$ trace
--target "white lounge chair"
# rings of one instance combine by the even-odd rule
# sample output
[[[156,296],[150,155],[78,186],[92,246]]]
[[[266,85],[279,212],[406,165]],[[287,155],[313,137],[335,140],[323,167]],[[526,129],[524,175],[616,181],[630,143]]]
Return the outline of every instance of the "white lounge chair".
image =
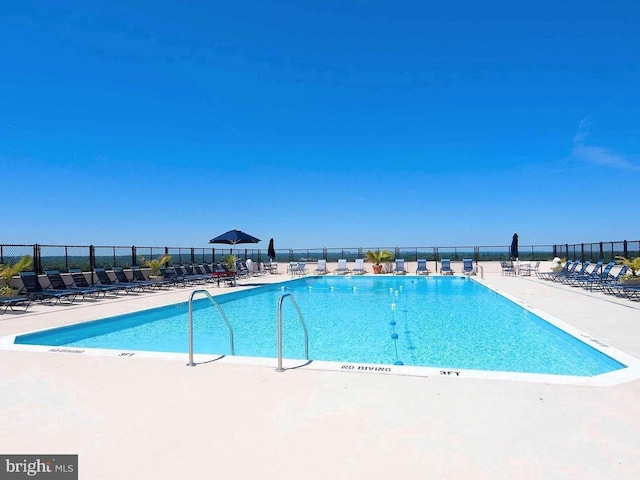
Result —
[[[306,267],[306,262],[299,262],[295,263],[294,261],[294,263],[291,267],[291,272],[292,276],[303,276],[307,275],[308,271]]]
[[[476,275],[477,271],[476,267],[473,264],[473,260],[471,259],[463,259],[463,266],[462,273],[466,275]]]
[[[403,275],[407,273],[407,271],[405,267],[405,260],[403,259],[396,259],[395,263],[395,267],[393,273],[397,275]]]
[[[345,259],[339,259],[337,268],[334,270],[334,274],[340,275],[344,275],[345,274],[350,273],[350,271],[347,267],[347,260]]]
[[[355,276],[357,274],[359,275],[367,273],[364,267],[364,259],[360,258],[355,260],[355,265],[353,269],[352,268],[352,272]]]
[[[431,273],[426,264],[428,260],[424,259],[418,259],[417,262],[416,274],[419,275],[428,275]]]
[[[441,264],[440,273],[443,275],[453,275],[454,271],[451,267],[450,263],[450,259],[443,259],[441,260]]]
[[[328,270],[326,264],[326,260],[324,259],[319,259],[317,265],[316,269],[314,270],[314,274],[319,275],[324,275],[328,273]]]
[[[250,258],[245,261],[245,264],[250,276],[257,276],[262,274],[264,272],[260,272],[257,267]]]

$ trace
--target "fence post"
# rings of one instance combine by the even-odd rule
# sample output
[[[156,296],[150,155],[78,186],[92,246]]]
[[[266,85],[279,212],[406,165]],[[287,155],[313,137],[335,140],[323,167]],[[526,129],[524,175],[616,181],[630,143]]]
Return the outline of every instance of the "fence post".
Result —
[[[33,247],[33,265],[34,271],[37,275],[42,273],[40,257],[40,248],[38,244],[34,244]]]
[[[624,258],[628,258],[628,245],[627,240],[624,240],[623,243],[623,254]]]
[[[94,278],[95,258],[95,248],[92,244],[89,247],[89,260],[91,276],[91,283],[93,286],[94,282]]]
[[[131,265],[137,265],[137,260],[136,247],[134,246],[133,245],[131,249],[132,255],[131,259],[132,257]]]

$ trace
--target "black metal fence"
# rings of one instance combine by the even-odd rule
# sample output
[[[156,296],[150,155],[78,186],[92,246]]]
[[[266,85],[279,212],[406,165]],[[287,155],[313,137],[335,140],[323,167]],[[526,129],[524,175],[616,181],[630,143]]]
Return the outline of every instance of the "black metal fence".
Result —
[[[144,265],[146,261],[158,258],[166,254],[171,256],[171,264],[189,264],[218,262],[230,254],[243,259],[251,259],[258,262],[268,260],[267,249],[230,247],[222,248],[113,246],[32,245],[0,244],[0,264],[12,265],[25,255],[33,256],[33,271],[40,273],[47,269],[66,271],[73,266],[89,272],[98,265],[107,268],[118,266]],[[493,246],[410,247],[364,247],[342,248],[288,249],[276,250],[275,262],[305,261],[312,262],[322,258],[333,263],[342,257],[350,261],[364,257],[367,250],[386,249],[392,252],[396,258],[403,258],[407,261],[415,261],[419,258],[437,262],[443,258],[459,261],[465,258],[471,258],[475,261],[495,261],[508,260],[510,255],[510,245]],[[622,258],[634,258],[640,256],[640,240],[628,241],[617,241],[555,245],[521,245],[519,249],[520,259],[526,261],[549,260],[556,257],[586,261],[609,261]]]

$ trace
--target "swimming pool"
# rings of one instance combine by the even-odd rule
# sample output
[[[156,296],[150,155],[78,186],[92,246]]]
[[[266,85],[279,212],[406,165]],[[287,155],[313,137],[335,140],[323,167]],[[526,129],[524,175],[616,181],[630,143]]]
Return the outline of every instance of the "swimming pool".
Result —
[[[277,353],[276,332],[277,304],[283,293],[291,293],[302,311],[309,333],[310,359],[322,361],[532,373],[580,376],[592,376],[625,368],[623,364],[584,343],[476,281],[461,277],[335,277],[310,277],[216,297],[233,327],[236,356],[275,358]],[[18,336],[14,342],[22,344],[143,351],[188,352],[187,303],[179,304]],[[194,301],[194,348],[197,353],[229,354],[229,338],[227,329],[219,314],[206,299]],[[285,302],[283,310],[284,357],[300,359],[304,357],[303,333],[294,308]]]

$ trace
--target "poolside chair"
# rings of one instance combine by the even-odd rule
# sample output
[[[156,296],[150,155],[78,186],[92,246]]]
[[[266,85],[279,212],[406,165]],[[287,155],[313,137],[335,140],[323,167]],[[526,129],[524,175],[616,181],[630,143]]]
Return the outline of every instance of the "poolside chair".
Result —
[[[535,273],[537,277],[538,275],[539,267],[541,262],[539,261],[535,261],[537,262],[533,264],[529,262],[529,263],[520,266],[519,269],[521,275],[531,276],[532,273]]]
[[[0,313],[4,314],[8,309],[15,311],[14,308],[18,306],[23,307],[25,312],[27,310],[32,300],[26,296],[14,296],[12,297],[0,297],[0,307],[5,307]]]
[[[260,263],[261,262],[255,262],[254,263],[252,259],[248,259],[244,262],[251,276],[259,276],[263,275],[267,272],[259,267]]]
[[[123,268],[119,266],[113,266],[112,269],[116,277],[117,284],[124,285],[133,285],[139,289],[140,293],[146,289],[152,288],[152,282],[146,281],[140,281],[130,280],[126,275]]]
[[[208,272],[205,269],[203,264],[198,264],[200,265],[193,265],[192,267],[195,274],[199,276],[203,279],[205,283],[210,283],[214,282],[214,280],[211,274],[210,268]]]
[[[254,267],[253,262],[250,258],[245,261],[245,265],[247,269],[248,275],[249,276],[257,276],[258,274],[256,270],[254,270]]]
[[[395,262],[395,266],[393,272],[396,275],[404,275],[408,272],[407,271],[405,267],[405,260],[403,259],[396,259]]]
[[[228,286],[236,286],[236,272],[231,270],[223,263],[217,263],[213,269],[212,277],[217,281],[219,287],[221,282]]]
[[[269,261],[271,262],[263,262],[263,269],[264,269],[266,273],[273,274],[277,274],[278,272],[278,263],[273,261]]]
[[[240,260],[235,261],[236,269],[236,276],[242,278],[250,276],[251,274],[247,267],[245,262]]]
[[[126,294],[137,291],[141,291],[139,285],[127,283],[114,282],[106,271],[104,267],[94,267],[94,272],[98,279],[100,285],[106,285],[113,286],[126,293]]]
[[[350,271],[348,267],[347,266],[347,260],[345,259],[340,259],[339,258],[337,267],[334,271],[334,274],[340,275],[344,275],[350,273]]]
[[[573,270],[568,272],[564,275],[558,276],[552,280],[556,282],[565,283],[563,284],[568,284],[575,278],[579,276],[583,276],[588,273],[588,269],[591,263],[589,259],[588,261],[583,262],[580,269],[577,269],[577,265]],[[600,267],[602,264],[602,262],[599,262]]]
[[[515,268],[512,261],[502,261],[500,262],[501,266],[501,275],[504,276],[515,276],[516,274]]]
[[[326,259],[319,259],[317,265],[316,269],[313,272],[314,274],[319,275],[324,275],[328,273],[327,264]]]
[[[471,259],[463,259],[463,264],[462,273],[466,275],[476,275],[477,271],[476,267],[473,264],[473,260]]]
[[[562,283],[569,285],[575,286],[579,285],[581,281],[585,281],[596,276],[600,274],[603,263],[603,261],[599,261],[593,266],[591,270],[587,270],[591,263],[591,261],[586,261],[581,269],[579,273],[569,274],[559,280]],[[612,261],[612,265],[616,264]]]
[[[204,273],[211,275],[213,272],[210,265],[208,263],[204,263],[199,265],[201,266],[201,267],[204,271]]]
[[[174,264],[173,268],[176,273],[177,278],[181,278],[183,283],[196,284],[202,284],[206,282],[209,278],[208,274],[204,274],[200,275],[196,273],[190,265],[180,265]]]
[[[38,275],[34,272],[18,272],[23,283],[23,287],[20,293],[24,292],[29,300],[38,300],[42,303],[62,303],[63,299],[72,304],[80,293],[72,290],[65,290],[43,289],[39,282]]]
[[[416,274],[419,275],[429,275],[430,271],[427,267],[427,260],[425,259],[418,259],[417,262]]]
[[[293,262],[290,266],[290,272],[292,276],[303,276],[307,275],[308,271],[306,267],[306,262]]]
[[[352,274],[357,275],[361,275],[366,273],[366,270],[364,266],[364,259],[362,258],[358,258],[360,259],[355,259],[355,265],[353,269],[352,270]]]
[[[94,284],[92,285],[88,283],[84,274],[80,268],[69,268],[68,270],[71,277],[73,281],[73,286],[84,288],[93,288],[98,289],[102,292],[104,297],[108,293],[112,293],[117,295],[120,288],[116,286],[112,285],[106,285]]]
[[[558,271],[542,272],[538,272],[537,276],[542,279],[546,280],[550,280],[552,281],[558,277],[562,277],[573,272],[579,263],[578,261],[567,261],[563,267]]]
[[[161,275],[164,279],[164,282],[168,285],[181,287],[185,287],[186,283],[184,280],[184,276],[177,274],[173,268],[170,269],[165,266],[161,266],[159,270]]]
[[[450,259],[442,259],[441,262],[440,273],[443,275],[453,275],[455,271],[451,268]]]
[[[606,280],[599,283],[598,287],[606,293],[611,294],[618,296],[626,285],[622,281],[622,277],[627,273],[628,269],[628,265],[623,265],[620,269],[616,275],[610,275],[610,278],[606,279]]]
[[[146,278],[143,273],[139,266],[131,266],[132,278],[132,283],[138,283],[143,284],[147,286],[151,289],[159,289],[165,286],[169,286],[173,282],[167,281],[163,278],[156,278],[153,280]]]
[[[62,291],[76,291],[84,299],[87,295],[91,298],[96,299],[99,293],[103,293],[100,289],[91,287],[84,287],[68,286],[64,281],[59,271],[57,270],[45,270],[45,274],[50,284],[47,288]]]
[[[610,273],[615,265],[615,261],[610,261],[600,272],[600,267],[596,266],[589,274],[575,278],[570,284],[572,286],[580,286],[587,289],[592,290],[595,286],[599,286],[612,278]],[[604,262],[597,262],[601,265]]]

